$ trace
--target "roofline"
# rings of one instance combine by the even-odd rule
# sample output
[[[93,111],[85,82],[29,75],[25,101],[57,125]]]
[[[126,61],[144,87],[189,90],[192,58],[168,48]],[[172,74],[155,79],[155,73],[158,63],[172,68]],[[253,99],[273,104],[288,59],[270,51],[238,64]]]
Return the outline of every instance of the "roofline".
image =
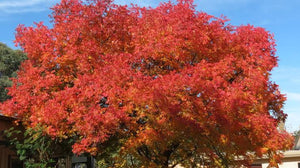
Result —
[[[283,153],[284,157],[285,158],[296,157],[300,157],[300,150],[288,150],[290,151],[286,151]]]
[[[17,119],[14,117],[4,116],[6,115],[0,114],[0,120],[13,121]]]

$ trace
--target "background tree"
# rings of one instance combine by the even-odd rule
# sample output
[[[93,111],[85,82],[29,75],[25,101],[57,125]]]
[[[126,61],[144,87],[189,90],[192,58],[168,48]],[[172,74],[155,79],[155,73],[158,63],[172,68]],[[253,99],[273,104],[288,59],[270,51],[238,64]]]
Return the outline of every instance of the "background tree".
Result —
[[[12,81],[9,79],[12,77],[16,77],[16,71],[18,70],[21,63],[23,61],[26,59],[26,56],[22,51],[18,50],[13,50],[2,43],[0,43],[0,101],[2,102],[10,97],[7,95],[7,91],[6,87],[10,87],[12,85]]]
[[[114,5],[110,0],[91,0],[84,3],[77,0],[62,0],[60,4],[53,7],[53,28],[49,28],[40,23],[33,27],[18,26],[16,40],[28,55],[28,59],[22,64],[22,68],[9,91],[12,98],[2,104],[1,109],[6,115],[18,116],[28,127],[42,126],[43,130],[51,136],[63,139],[68,138],[74,139],[73,152],[79,154],[85,152],[101,157],[108,157],[102,152],[106,151],[112,159],[109,164],[115,167],[173,167],[178,164],[186,166],[205,165],[213,167],[227,167],[231,165],[249,165],[254,157],[269,156],[271,165],[276,165],[281,157],[280,151],[290,148],[293,140],[291,135],[277,130],[277,125],[287,117],[281,109],[286,98],[278,91],[278,86],[269,80],[270,72],[277,64],[275,53],[275,43],[271,34],[262,28],[250,26],[232,26],[223,18],[218,18],[195,10],[192,0],[178,0],[176,4],[170,2],[161,4],[155,8],[145,8]]]

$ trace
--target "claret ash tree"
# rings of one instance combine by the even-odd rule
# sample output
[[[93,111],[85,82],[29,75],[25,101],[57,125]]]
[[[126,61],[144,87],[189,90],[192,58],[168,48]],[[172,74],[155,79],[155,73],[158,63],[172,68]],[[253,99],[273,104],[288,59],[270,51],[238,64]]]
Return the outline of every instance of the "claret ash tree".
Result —
[[[9,90],[9,94],[12,98],[1,105],[1,112],[9,116],[18,117],[26,127],[42,127],[45,133],[54,138],[64,139],[71,138],[75,141],[72,148],[75,154],[88,153],[100,159],[106,157],[102,163],[112,167],[174,167],[178,165],[189,167],[203,165],[210,167],[248,166],[257,157],[268,157],[271,165],[275,166],[281,159],[281,151],[291,148],[293,139],[288,133],[277,129],[278,124],[286,119],[282,109],[285,99],[274,82],[270,81],[270,72],[277,64],[277,57],[275,53],[275,44],[272,34],[262,28],[249,25],[237,26],[229,25],[227,18],[220,18],[196,11],[192,0],[179,0],[175,3],[170,2],[162,3],[157,7],[153,8],[140,7],[136,5],[127,6],[117,5],[109,0],[89,0],[84,2],[77,0],[63,0],[52,8],[53,12],[51,16],[53,24],[50,28],[39,22],[33,27],[18,26],[16,36],[16,43],[27,53],[28,59],[22,64],[17,78],[13,79],[14,84]]]

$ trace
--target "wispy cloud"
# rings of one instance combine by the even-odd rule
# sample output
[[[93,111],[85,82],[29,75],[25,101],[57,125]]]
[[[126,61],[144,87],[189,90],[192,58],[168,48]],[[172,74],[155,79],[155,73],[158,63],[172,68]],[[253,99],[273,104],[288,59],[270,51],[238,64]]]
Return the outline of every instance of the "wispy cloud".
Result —
[[[54,4],[59,2],[61,0],[1,0],[0,3],[0,13],[9,13],[7,14],[16,13],[35,12],[39,12],[47,10]],[[156,6],[162,1],[167,1],[165,0],[115,0],[114,2],[117,4],[126,5],[124,4],[130,5],[131,3],[136,4],[147,7],[152,6],[152,7]]]
[[[165,1],[163,0],[116,0],[114,1],[116,4],[125,5],[136,4],[140,6],[148,7],[152,6],[151,7],[157,6],[159,3],[160,2]]]
[[[284,85],[289,86],[285,88],[289,89],[289,90],[286,91],[290,91],[291,88],[292,90],[297,89],[299,89],[300,83],[300,67],[290,66],[280,66],[276,68],[272,71],[272,75],[271,77],[273,81],[279,82],[280,85]]]
[[[298,111],[294,110],[296,111],[290,112],[288,113],[288,117],[285,124],[287,131],[291,133],[295,131],[299,130],[300,127],[299,122],[300,124],[300,120],[299,109]]]
[[[286,94],[287,98],[287,100],[285,103],[283,111],[288,114],[288,117],[286,123],[286,127],[289,132],[292,132],[296,130],[299,130],[300,126],[300,92],[299,88],[300,84],[300,68],[295,66],[288,66],[284,65],[286,66],[280,66],[273,71],[272,80],[279,84],[280,88],[282,88],[282,93]]]
[[[300,105],[299,107],[300,99],[300,93],[287,93],[287,97],[288,101],[286,101],[286,104],[285,104],[283,109],[286,114],[288,114],[288,116],[286,122],[286,127],[289,132],[293,132],[297,130],[299,130],[300,126]]]
[[[201,9],[205,9],[205,11],[209,11],[209,12],[222,10],[227,9],[231,9],[231,10],[238,7],[244,6],[250,3],[252,1],[250,0],[195,0],[195,2],[198,6]]]
[[[300,92],[282,92],[285,93],[287,96],[287,100],[283,110],[284,110],[285,113],[288,114],[287,120],[286,123],[287,130],[290,132],[295,132],[293,131],[299,130],[300,126],[300,105],[299,107],[300,101]]]
[[[46,0],[2,0],[4,1],[0,1],[0,12],[7,13],[16,13],[35,12],[40,12],[49,9],[50,6],[55,3],[59,1],[58,0],[54,0],[50,1]]]
[[[280,0],[267,0],[263,1],[257,0],[195,0],[194,2],[199,5],[200,8],[204,8],[207,10],[213,11],[226,10],[240,9],[242,8],[246,9],[246,8],[250,9],[256,8],[256,10],[263,10],[267,12],[270,10],[286,9],[288,4],[284,1]],[[298,0],[291,0],[292,2]]]
[[[268,28],[269,25],[270,27],[275,24],[280,24],[282,18],[284,21],[285,19],[283,15],[291,10],[296,10],[292,8],[294,8],[299,0],[291,0],[287,1],[279,0],[263,0],[265,1],[257,0],[195,0],[198,10],[203,11],[216,16],[224,15],[231,19],[231,24],[251,24],[257,26],[262,26]]]
[[[286,92],[287,96],[287,99],[291,101],[295,101],[300,103],[300,93]],[[300,111],[300,107],[299,105],[299,109]]]
[[[1,8],[18,7],[26,7],[36,5],[44,1],[42,0],[36,0],[26,1],[22,1],[18,0],[20,1],[4,1],[0,2],[0,6]]]

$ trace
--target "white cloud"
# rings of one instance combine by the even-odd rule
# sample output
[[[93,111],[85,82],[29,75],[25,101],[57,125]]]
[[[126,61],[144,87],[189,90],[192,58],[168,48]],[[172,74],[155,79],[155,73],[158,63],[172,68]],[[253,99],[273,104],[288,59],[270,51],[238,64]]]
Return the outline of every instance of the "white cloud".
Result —
[[[286,92],[288,101],[295,101],[300,103],[300,93],[298,93]],[[299,108],[300,110],[300,105]]]
[[[132,4],[136,4],[140,6],[147,7],[152,6],[150,7],[154,7],[158,5],[160,1],[161,2],[165,0],[115,0],[114,3],[122,5],[130,5],[132,2]]]
[[[237,7],[246,5],[253,1],[249,0],[197,0],[193,1],[197,4],[197,7],[201,9],[205,9],[205,11],[209,11],[209,12],[222,10],[226,9],[230,9],[237,8]]]
[[[286,123],[286,127],[289,132],[292,132],[300,129],[300,88],[299,90],[300,83],[300,68],[295,66],[288,66],[284,65],[286,66],[280,66],[276,68],[275,69],[272,73],[272,80],[276,82],[279,86],[281,89],[283,94],[286,94],[287,98],[287,100],[285,103],[283,111],[288,114],[287,120]]]
[[[32,0],[30,1],[4,1],[0,2],[0,7],[2,8],[17,7],[26,7],[35,5],[40,3],[44,1],[42,0]]]
[[[276,68],[272,72],[271,80],[276,82],[280,87],[281,89],[287,92],[292,92],[292,93],[296,92],[300,93],[299,87],[300,85],[300,69],[299,67],[291,66],[280,66]]]
[[[288,5],[288,4],[295,3],[293,2],[298,0],[290,0],[289,3],[284,2],[286,1],[280,0],[267,0],[263,1],[257,0],[196,0],[194,1],[202,10],[203,8],[210,11],[216,11],[223,10],[227,9],[230,10],[238,8],[242,8],[241,7],[245,9],[248,8],[256,8],[256,10],[265,10],[263,11],[268,12],[271,10],[286,9]]]
[[[297,130],[299,130],[300,126],[300,105],[299,107],[300,101],[300,93],[296,92],[282,92],[285,93],[287,96],[287,100],[283,110],[284,110],[285,113],[288,114],[287,120],[286,123],[286,127],[289,132],[293,132]]]
[[[35,12],[40,12],[49,9],[49,7],[50,7],[57,2],[58,2],[58,0],[54,0],[50,1],[46,0],[8,0],[2,0],[4,1],[0,1],[0,12],[7,13],[16,13]]]
[[[299,113],[295,113],[297,112],[293,113],[289,113],[288,116],[288,117],[285,124],[287,131],[291,133],[300,129],[300,117]]]
[[[0,13],[9,13],[7,14],[16,13],[35,12],[39,12],[47,10],[56,3],[57,3],[61,0],[0,0]],[[151,6],[153,7],[157,6],[160,2],[164,1],[168,1],[166,0],[115,0],[114,2],[117,4],[126,5],[124,4],[130,5],[131,3],[136,4],[147,7]]]

